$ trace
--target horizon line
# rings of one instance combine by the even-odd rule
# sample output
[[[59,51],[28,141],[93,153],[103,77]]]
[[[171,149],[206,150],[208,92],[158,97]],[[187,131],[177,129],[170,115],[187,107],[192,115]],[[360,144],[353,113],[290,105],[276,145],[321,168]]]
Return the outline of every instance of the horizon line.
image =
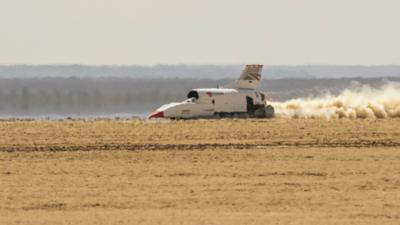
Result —
[[[379,67],[392,66],[399,67],[400,64],[342,64],[266,64],[258,63],[224,64],[188,64],[184,63],[168,64],[101,64],[67,63],[61,63],[39,64],[26,64],[22,63],[20,64],[0,64],[0,67],[13,66],[34,66],[32,67],[39,66],[72,66],[95,67],[150,67],[173,66],[229,66],[242,66],[250,64],[260,64],[266,67],[292,67],[315,66],[328,66],[349,67]]]

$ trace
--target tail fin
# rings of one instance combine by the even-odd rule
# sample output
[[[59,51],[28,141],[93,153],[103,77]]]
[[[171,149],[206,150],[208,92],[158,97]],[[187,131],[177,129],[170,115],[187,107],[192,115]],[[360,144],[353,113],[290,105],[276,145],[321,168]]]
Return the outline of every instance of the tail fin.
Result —
[[[261,83],[261,73],[263,66],[264,65],[246,65],[246,66],[241,75],[239,79],[230,85],[228,86],[232,88],[245,89],[257,89],[260,87]]]
[[[241,75],[239,80],[253,80],[260,81],[261,79],[261,73],[263,66],[264,65],[246,65],[246,66]]]

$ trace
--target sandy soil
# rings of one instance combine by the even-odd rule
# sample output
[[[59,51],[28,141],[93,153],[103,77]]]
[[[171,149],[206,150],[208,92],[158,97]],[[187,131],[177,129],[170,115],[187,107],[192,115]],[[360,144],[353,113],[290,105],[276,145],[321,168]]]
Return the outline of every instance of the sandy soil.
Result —
[[[400,119],[370,120],[330,120],[274,119],[270,120],[243,120],[147,121],[134,120],[126,121],[0,121],[0,224],[209,224],[400,224]]]

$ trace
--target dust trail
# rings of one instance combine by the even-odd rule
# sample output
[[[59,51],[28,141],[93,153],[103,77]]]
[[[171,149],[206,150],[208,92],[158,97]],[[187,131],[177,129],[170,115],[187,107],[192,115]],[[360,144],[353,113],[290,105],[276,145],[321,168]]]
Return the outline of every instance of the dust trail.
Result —
[[[322,96],[289,100],[284,102],[270,102],[275,108],[277,118],[278,117],[285,118],[400,118],[400,82],[390,82],[378,88],[373,88],[367,85],[347,89],[341,92],[337,97],[329,93]]]

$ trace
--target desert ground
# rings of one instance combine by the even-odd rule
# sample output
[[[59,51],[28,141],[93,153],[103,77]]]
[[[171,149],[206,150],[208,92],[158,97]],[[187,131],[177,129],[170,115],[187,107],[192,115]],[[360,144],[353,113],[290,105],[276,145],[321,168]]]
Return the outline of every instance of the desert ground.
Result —
[[[19,224],[241,224],[400,224],[400,119],[273,119],[269,120],[243,119],[195,120],[185,121],[109,120],[23,121],[0,121],[0,224],[12,225]]]

